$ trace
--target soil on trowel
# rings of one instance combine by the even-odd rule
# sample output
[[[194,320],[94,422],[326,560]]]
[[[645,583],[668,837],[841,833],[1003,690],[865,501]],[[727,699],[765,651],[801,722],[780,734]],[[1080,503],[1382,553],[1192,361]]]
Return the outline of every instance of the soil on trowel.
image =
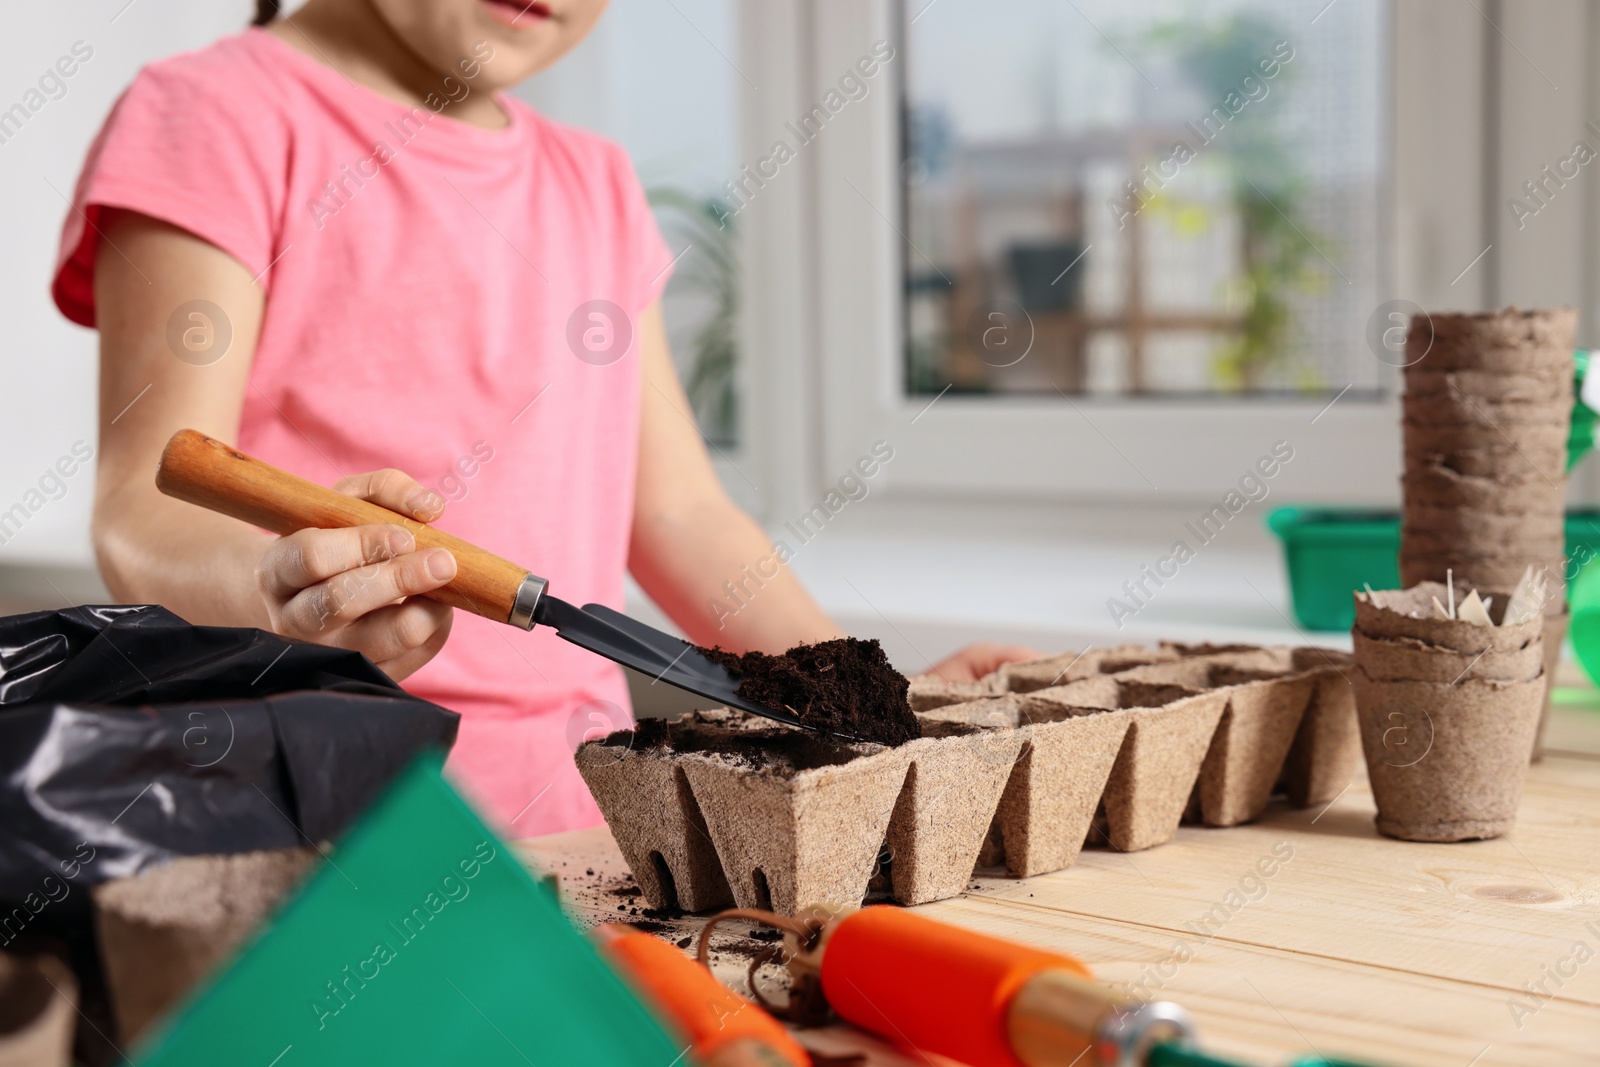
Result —
[[[704,650],[706,655],[740,679],[739,696],[770,708],[787,710],[822,735],[894,746],[921,737],[921,727],[908,702],[908,680],[891,666],[878,640],[841,638],[810,645],[799,645],[778,656],[755,652],[735,654],[718,648]]]

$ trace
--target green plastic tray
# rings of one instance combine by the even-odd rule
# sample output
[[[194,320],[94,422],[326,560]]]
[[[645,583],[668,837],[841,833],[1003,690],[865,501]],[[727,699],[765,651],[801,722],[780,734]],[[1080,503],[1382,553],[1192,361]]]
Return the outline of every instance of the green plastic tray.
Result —
[[[496,838],[440,776],[440,758],[421,757],[330,854],[315,875],[258,939],[131,1059],[142,1067],[213,1067],[220,1064],[290,1067],[363,1064],[610,1064],[663,1067],[681,1059],[682,1051],[563,916],[552,893],[532,880],[511,848]]]
[[[1300,626],[1313,631],[1348,631],[1354,622],[1353,592],[1368,584],[1375,589],[1396,588],[1399,583],[1400,518],[1398,512],[1386,510],[1303,507],[1283,507],[1268,514],[1267,525],[1283,542],[1293,613]],[[1586,561],[1600,553],[1600,510],[1569,510],[1565,524],[1567,556]]]
[[[1267,525],[1282,541],[1290,587],[1293,615],[1304,629],[1319,631],[1347,631],[1355,621],[1352,593],[1369,583],[1375,589],[1395,588],[1399,584],[1398,557],[1400,542],[1400,519],[1396,511],[1300,507],[1277,508],[1267,516]]]

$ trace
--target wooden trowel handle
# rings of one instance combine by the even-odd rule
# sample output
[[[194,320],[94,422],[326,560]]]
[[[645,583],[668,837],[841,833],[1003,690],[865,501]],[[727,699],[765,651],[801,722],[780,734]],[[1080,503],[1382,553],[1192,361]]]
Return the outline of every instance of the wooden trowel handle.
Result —
[[[175,433],[163,451],[155,480],[160,492],[283,535],[309,528],[330,529],[372,524],[395,524],[412,532],[418,548],[445,548],[456,558],[457,575],[449,584],[427,595],[431,598],[495,621],[531,628],[534,608],[547,583],[524,568],[460,539],[378,505],[337,492],[264,463],[198,431],[186,429]]]

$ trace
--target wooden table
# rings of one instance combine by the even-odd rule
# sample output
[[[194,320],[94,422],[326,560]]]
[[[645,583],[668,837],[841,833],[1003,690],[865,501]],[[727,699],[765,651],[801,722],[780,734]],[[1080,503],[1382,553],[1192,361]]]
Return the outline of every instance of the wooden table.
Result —
[[[1222,830],[1185,826],[1167,846],[1131,854],[1087,849],[1068,870],[1027,880],[980,875],[962,897],[922,907],[928,916],[1081,957],[1106,981],[1134,984],[1191,1009],[1207,1050],[1253,1063],[1282,1064],[1299,1055],[1344,1055],[1380,1064],[1450,1067],[1600,1063],[1600,708],[1567,706],[1553,711],[1546,760],[1532,768],[1517,826],[1501,840],[1450,845],[1411,844],[1380,838],[1372,828],[1373,802],[1363,774],[1327,809],[1296,811],[1277,805],[1255,825]],[[581,924],[616,917],[616,900],[592,888],[626,870],[604,828],[520,842],[519,849],[532,867],[560,874],[569,910]],[[873,1062],[931,1064],[930,1059],[879,1054]],[[1258,860],[1289,854],[1263,879]],[[815,1039],[833,1049],[851,1040],[835,1033]],[[690,918],[672,936],[699,926]]]

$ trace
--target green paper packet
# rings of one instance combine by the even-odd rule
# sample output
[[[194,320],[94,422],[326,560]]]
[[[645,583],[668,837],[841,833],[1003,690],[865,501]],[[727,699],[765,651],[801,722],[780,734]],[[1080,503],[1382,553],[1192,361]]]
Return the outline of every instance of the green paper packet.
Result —
[[[334,849],[301,891],[235,960],[157,1030],[132,1059],[142,1067],[213,1067],[218,1064],[294,1067],[316,1064],[596,1064],[668,1067],[683,1052],[563,915],[551,892],[533,881],[509,846],[497,838],[443,779],[438,754],[420,757]]]

